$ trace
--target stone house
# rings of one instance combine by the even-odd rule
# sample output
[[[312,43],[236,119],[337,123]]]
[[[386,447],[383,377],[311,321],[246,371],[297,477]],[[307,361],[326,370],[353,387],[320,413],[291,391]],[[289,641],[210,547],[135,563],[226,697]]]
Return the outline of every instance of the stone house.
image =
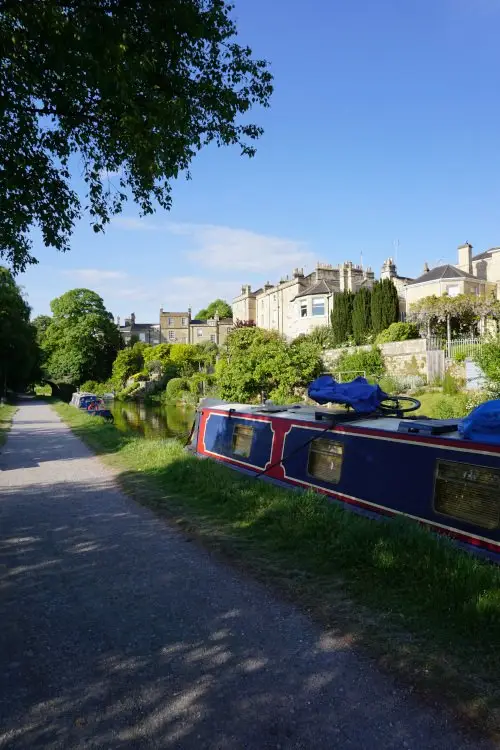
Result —
[[[250,285],[244,285],[240,295],[232,301],[233,319],[253,323],[262,328],[278,331],[290,340],[303,333],[308,333],[316,327],[329,324],[335,294],[345,290],[355,292],[364,285],[371,287],[374,282],[374,273],[370,268],[364,269],[348,261],[337,266],[317,262],[315,270],[306,276],[303,269],[294,269],[292,275],[281,280],[274,285],[268,282],[260,289],[252,291]]]
[[[121,325],[119,316],[117,319],[116,324],[123,340],[126,345],[130,343],[131,340],[135,340],[149,344],[155,345],[160,343],[160,325],[157,323],[137,323],[135,313],[131,313],[130,317],[125,318],[124,325]]]
[[[220,319],[217,315],[212,319],[207,320],[191,319],[191,308],[184,312],[171,312],[160,309],[160,335],[161,343],[203,343],[211,341],[219,346],[224,344],[228,333],[233,328],[233,319],[229,318]]]
[[[415,279],[408,281],[406,288],[406,307],[408,312],[411,305],[423,298],[430,296],[440,296],[447,295],[452,297],[464,294],[479,296],[486,296],[492,294],[497,298],[500,279],[500,264],[494,256],[494,251],[488,251],[477,256],[475,263],[472,254],[472,247],[468,242],[458,247],[458,261],[457,265],[446,264],[429,269],[426,263],[422,275]],[[492,257],[484,257],[490,253]],[[477,275],[479,268],[481,275]]]

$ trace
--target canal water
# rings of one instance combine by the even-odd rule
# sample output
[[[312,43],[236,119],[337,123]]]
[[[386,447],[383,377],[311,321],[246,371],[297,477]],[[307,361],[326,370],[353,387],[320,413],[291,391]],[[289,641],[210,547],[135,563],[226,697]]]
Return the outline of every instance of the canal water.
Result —
[[[113,414],[115,426],[124,433],[138,435],[148,439],[176,437],[187,440],[193,423],[195,414],[193,407],[186,407],[175,405],[148,405],[138,402],[128,402],[112,401],[106,403],[106,408],[110,409]]]

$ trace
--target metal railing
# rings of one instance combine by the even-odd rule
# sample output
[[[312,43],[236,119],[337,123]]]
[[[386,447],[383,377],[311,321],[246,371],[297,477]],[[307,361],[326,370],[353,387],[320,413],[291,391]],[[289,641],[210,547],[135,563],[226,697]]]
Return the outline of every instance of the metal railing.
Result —
[[[458,355],[464,358],[472,357],[476,354],[480,353],[485,342],[481,337],[461,337],[453,339],[449,342],[446,339],[438,337],[429,337],[427,340],[428,344],[427,347],[429,350],[436,349],[442,349],[445,353],[445,358],[452,359]]]

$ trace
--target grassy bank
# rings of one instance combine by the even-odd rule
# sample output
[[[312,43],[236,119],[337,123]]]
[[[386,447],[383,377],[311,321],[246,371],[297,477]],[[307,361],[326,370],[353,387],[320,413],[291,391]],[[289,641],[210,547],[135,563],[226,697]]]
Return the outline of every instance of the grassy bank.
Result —
[[[500,635],[500,568],[475,559],[408,522],[377,523],[343,510],[315,494],[286,491],[238,474],[211,461],[200,461],[186,453],[177,441],[151,441],[123,436],[114,427],[60,403],[55,409],[84,441],[116,468],[120,484],[139,501],[178,523],[189,534],[280,589],[337,633],[366,645],[381,663],[404,675],[404,681],[431,695],[444,699],[457,711],[494,731],[500,728]]]
[[[7,433],[10,428],[13,416],[16,410],[16,407],[9,404],[0,404],[0,445],[3,445],[5,442],[7,437]]]

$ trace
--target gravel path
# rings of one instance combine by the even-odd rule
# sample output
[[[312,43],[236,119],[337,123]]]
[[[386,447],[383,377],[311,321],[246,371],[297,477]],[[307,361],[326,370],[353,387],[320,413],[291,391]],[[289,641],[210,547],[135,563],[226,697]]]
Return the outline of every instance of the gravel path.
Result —
[[[225,750],[318,750],[338,748],[454,750],[492,747],[462,736],[439,711],[423,706],[357,653],[260,586],[217,561],[120,492],[110,471],[75,437],[48,406],[33,401],[19,408],[0,463],[0,747],[17,748],[114,748],[167,748]]]

